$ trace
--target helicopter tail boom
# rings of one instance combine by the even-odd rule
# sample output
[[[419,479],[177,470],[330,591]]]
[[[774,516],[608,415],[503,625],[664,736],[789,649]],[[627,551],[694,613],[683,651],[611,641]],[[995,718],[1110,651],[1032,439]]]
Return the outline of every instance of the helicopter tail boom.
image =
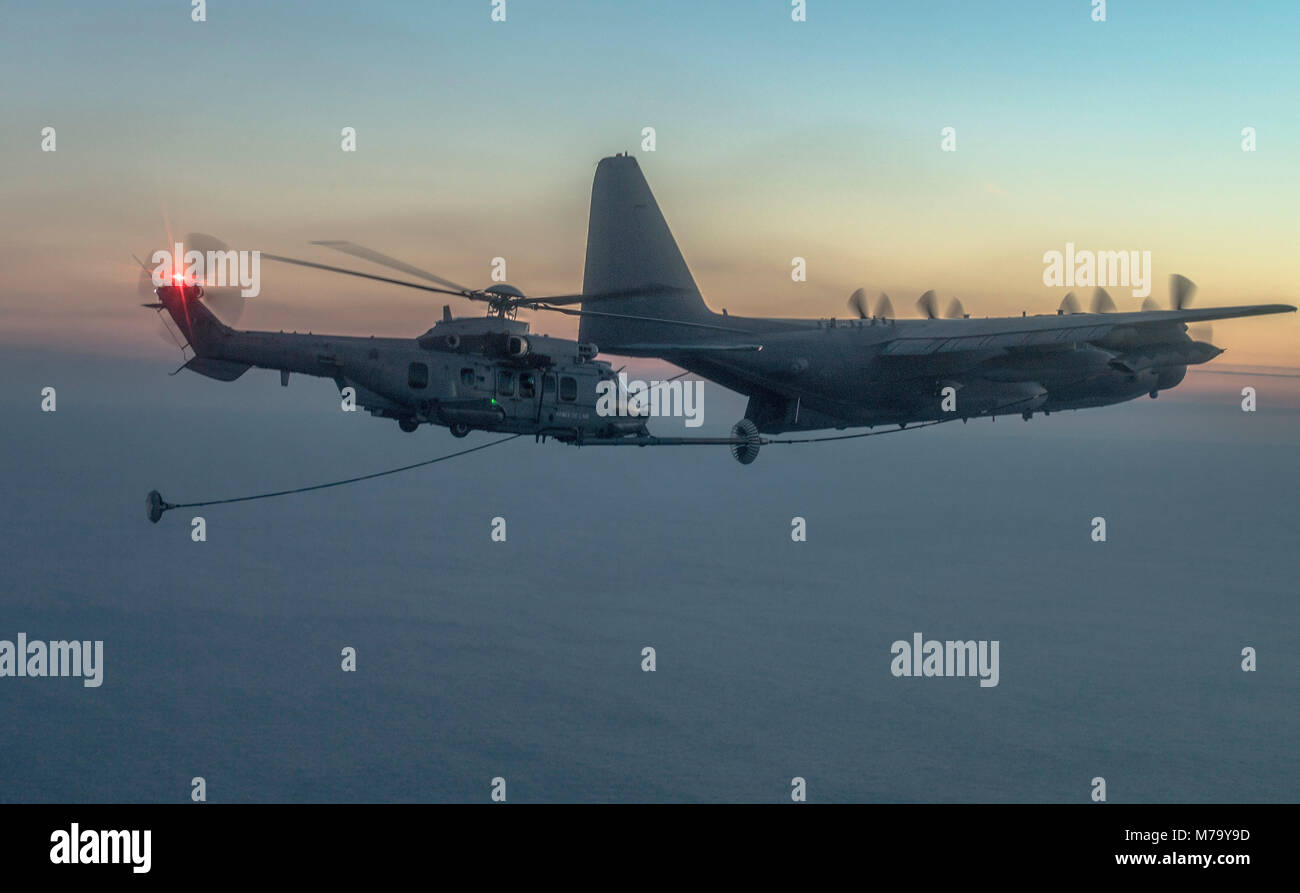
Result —
[[[156,290],[157,297],[197,356],[203,357],[209,352],[206,348],[214,338],[233,331],[215,316],[201,300],[202,289],[192,285],[163,286]]]

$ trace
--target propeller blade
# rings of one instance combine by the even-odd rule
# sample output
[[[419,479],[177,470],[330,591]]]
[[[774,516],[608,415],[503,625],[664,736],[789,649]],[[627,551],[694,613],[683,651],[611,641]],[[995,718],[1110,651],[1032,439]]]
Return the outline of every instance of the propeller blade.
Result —
[[[204,286],[202,299],[207,302],[223,323],[234,324],[242,314],[245,306],[245,300],[239,286],[219,287],[210,287]]]
[[[216,271],[204,267],[205,276],[202,282],[203,299],[224,323],[233,324],[241,317],[245,306],[245,300],[238,285],[217,286]],[[212,252],[230,252],[230,247],[222,240],[209,234],[201,233],[188,233],[184,239],[184,246],[187,252],[192,250],[202,252],[206,260]]]
[[[946,315],[948,318],[956,319],[965,317],[964,308],[959,299],[953,298],[949,305]]]
[[[137,291],[139,296],[150,301],[156,300],[155,287],[152,280],[152,274],[150,270],[142,265],[137,282]]]
[[[1070,290],[1063,298],[1058,308],[1065,314],[1076,314],[1080,312],[1080,306],[1077,298],[1074,292]]]
[[[346,240],[327,240],[325,241],[314,241],[309,244],[322,246],[412,275],[461,292],[469,292],[474,291],[465,286],[360,245]]]
[[[918,298],[916,305],[922,316],[930,319],[934,319],[938,317],[936,294],[933,290],[927,291]]]
[[[1212,325],[1206,323],[1188,327],[1188,335],[1195,341],[1213,343],[1213,329]]]
[[[866,294],[864,288],[858,288],[853,292],[848,300],[848,306],[855,311],[859,319],[866,319],[870,318],[870,313],[868,308]]]
[[[1104,288],[1097,288],[1094,292],[1092,304],[1092,312],[1097,314],[1112,313],[1116,311],[1116,305]]]
[[[1141,308],[1143,312],[1152,311],[1156,311],[1161,309],[1157,301],[1152,297],[1148,296],[1143,302]]]
[[[184,238],[183,244],[186,251],[194,250],[202,253],[206,256],[210,252],[216,251],[221,252],[230,251],[229,246],[221,240],[208,234],[200,233],[188,233]]]
[[[208,268],[207,262],[211,254],[215,252],[227,252],[231,251],[230,247],[223,241],[211,235],[202,233],[187,233],[184,238],[183,245],[186,252],[195,251],[202,253],[204,257],[203,276],[199,283],[203,288],[206,296],[211,290],[225,290],[230,286],[217,286],[217,270]]]
[[[876,316],[887,319],[892,319],[894,316],[894,310],[892,302],[887,294],[882,292],[877,299],[876,312]]]
[[[1172,274],[1170,278],[1171,307],[1176,310],[1182,310],[1189,306],[1196,291],[1196,284],[1185,277],[1178,274]]]

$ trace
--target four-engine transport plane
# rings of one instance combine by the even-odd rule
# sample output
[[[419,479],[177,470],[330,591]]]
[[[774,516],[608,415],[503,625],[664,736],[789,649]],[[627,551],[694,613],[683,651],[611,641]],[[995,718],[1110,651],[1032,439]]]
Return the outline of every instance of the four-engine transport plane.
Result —
[[[419,338],[402,339],[239,331],[225,325],[204,305],[202,284],[158,286],[151,307],[167,310],[195,354],[185,368],[230,382],[252,366],[280,370],[283,384],[291,373],[326,377],[355,392],[357,404],[411,432],[424,423],[448,426],[457,437],[478,430],[553,437],[567,443],[646,445],[673,443],[729,443],[738,461],[753,462],[764,435],[837,428],[912,425],[984,416],[1045,413],[1110,405],[1171,388],[1183,381],[1187,366],[1208,362],[1223,351],[1189,335],[1187,323],[1295,311],[1285,304],[1189,309],[1194,284],[1180,276],[1171,277],[1172,309],[1119,312],[1099,288],[1091,312],[1080,312],[1072,293],[1052,315],[970,319],[956,301],[940,319],[933,291],[917,301],[922,319],[894,320],[889,299],[882,294],[873,313],[861,288],[849,300],[855,316],[848,319],[747,318],[709,310],[634,158],[620,154],[599,162],[592,191],[583,291],[579,294],[530,298],[508,285],[471,289],[351,242],[316,243],[405,273],[402,279],[263,253],[262,258],[485,302],[487,317],[453,318],[445,306],[442,320]],[[601,382],[617,381],[609,363],[595,358],[597,353],[662,359],[749,397],[747,411],[728,438],[653,438],[639,416],[610,417],[597,411]],[[577,342],[533,334],[515,317],[519,308],[552,311],[581,317]]]

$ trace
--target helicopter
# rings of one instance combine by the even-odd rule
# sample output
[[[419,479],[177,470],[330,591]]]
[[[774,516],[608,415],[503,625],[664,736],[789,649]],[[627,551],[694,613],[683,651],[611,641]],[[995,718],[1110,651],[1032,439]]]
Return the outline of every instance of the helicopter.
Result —
[[[413,432],[425,424],[443,426],[460,439],[474,430],[532,435],[568,443],[649,436],[643,414],[601,415],[597,406],[601,382],[607,391],[621,386],[609,362],[596,359],[597,345],[532,333],[527,322],[512,318],[519,305],[533,303],[510,285],[495,285],[479,291],[457,286],[460,296],[489,303],[486,317],[454,317],[444,304],[442,319],[416,339],[362,337],[237,330],[223,323],[205,303],[205,286],[198,281],[179,281],[151,289],[158,300],[143,305],[167,313],[194,354],[181,368],[224,382],[234,381],[252,367],[277,370],[285,387],[293,373],[333,379],[340,391],[373,416],[395,420],[402,432]],[[192,242],[217,242],[200,235],[189,237]]]

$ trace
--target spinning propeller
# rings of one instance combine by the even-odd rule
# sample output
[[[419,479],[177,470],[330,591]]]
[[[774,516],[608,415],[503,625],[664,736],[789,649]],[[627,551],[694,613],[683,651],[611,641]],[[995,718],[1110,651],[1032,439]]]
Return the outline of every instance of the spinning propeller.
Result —
[[[1179,274],[1171,274],[1170,279],[1170,309],[1176,311],[1186,310],[1191,304],[1197,287],[1191,280]],[[1105,289],[1099,287],[1093,292],[1092,313],[1107,313],[1116,312],[1116,305]],[[1067,312],[1077,312],[1077,302],[1072,291],[1063,298],[1061,308]],[[1153,296],[1147,296],[1140,307],[1143,312],[1157,311],[1162,309]],[[1066,308],[1068,301],[1070,310]]]
[[[848,305],[857,315],[861,319],[879,318],[892,319],[894,315],[893,305],[888,295],[883,292],[878,296],[875,313],[870,313],[865,289],[859,287],[851,295],[848,301]]]
[[[871,313],[868,307],[865,289],[859,287],[851,295],[848,301],[848,305],[857,315],[861,319],[869,319],[873,318],[892,319],[894,315],[893,305],[886,293],[882,293],[878,296],[875,313]]]
[[[935,319],[939,318],[936,293],[932,290],[928,290],[918,298],[916,305],[922,316],[929,319]],[[958,319],[964,317],[964,309],[959,299],[953,298],[948,307],[945,316],[951,319]]]
[[[173,270],[171,282],[157,281],[158,269],[136,258],[140,270],[137,282],[137,294],[146,300],[145,306],[153,308],[160,307],[155,301],[158,288],[173,286],[197,286],[197,297],[205,301],[223,322],[233,325],[242,315],[245,305],[241,286],[218,286],[215,271],[205,268],[205,277],[194,282],[187,282],[183,272]],[[226,244],[213,236],[201,233],[190,233],[185,236],[182,244],[185,251],[199,251],[207,258],[210,252],[226,252],[230,250]],[[184,350],[186,343],[183,336],[174,331],[165,315],[160,315],[157,335],[166,343]]]
[[[853,292],[848,300],[848,304],[860,319],[868,319],[873,317],[868,308],[865,289],[859,288]],[[930,319],[938,319],[937,300],[935,292],[931,290],[924,293],[918,300],[916,305],[921,315]],[[874,317],[889,319],[894,318],[894,310],[892,302],[888,295],[882,292],[878,297]],[[950,318],[961,318],[965,316],[964,309],[960,301],[955,298],[950,302],[945,317]]]
[[[194,283],[186,283],[182,272],[173,272],[173,282],[155,282],[155,269],[136,259],[141,268],[136,288],[142,298],[156,298],[156,288],[170,285],[195,284],[201,288],[200,296],[225,323],[232,323],[238,320],[244,310],[245,302],[240,285],[227,286],[217,285],[217,279],[213,271],[205,269],[205,276]],[[206,258],[210,252],[226,252],[230,250],[224,242],[210,235],[199,233],[190,233],[185,236],[182,243],[186,252],[193,250],[202,252]]]
[[[879,295],[877,306],[877,315],[883,318],[893,319],[894,315],[894,310],[892,302],[887,294],[883,292]]]
[[[1094,290],[1091,311],[1095,314],[1103,314],[1116,312],[1117,308],[1113,300],[1104,288],[1099,287]]]

